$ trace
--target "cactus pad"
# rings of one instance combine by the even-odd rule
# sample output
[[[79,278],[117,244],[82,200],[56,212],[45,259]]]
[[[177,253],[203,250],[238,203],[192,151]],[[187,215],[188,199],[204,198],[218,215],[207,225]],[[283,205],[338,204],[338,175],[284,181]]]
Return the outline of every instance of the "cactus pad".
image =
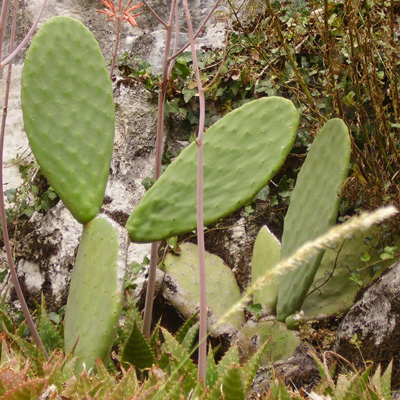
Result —
[[[22,75],[22,88],[21,95],[24,124],[31,148],[44,174],[59,196],[77,220],[82,223],[88,222],[98,213],[101,208],[111,160],[114,134],[114,105],[111,84],[99,46],[91,33],[78,21],[72,18],[60,16],[48,20],[38,31],[27,53]]]
[[[291,148],[295,137],[298,123],[298,112],[290,101],[277,97],[269,97],[252,101],[226,115],[204,133],[204,220],[207,225],[231,213],[251,200],[268,182],[280,168]],[[133,241],[142,242],[151,242],[190,231],[196,228],[197,147],[195,141],[181,153],[144,197],[132,213],[127,223],[127,227]]]
[[[251,266],[252,266],[251,278],[253,284],[260,278],[264,276],[268,271],[272,270],[275,265],[280,261],[280,251],[281,245],[278,239],[270,231],[267,226],[263,226],[260,230],[256,239],[254,246]],[[264,288],[256,290],[253,294],[253,303],[257,303],[261,304],[263,308],[263,312],[269,315],[275,311],[278,293],[279,283],[279,276],[273,276]]]
[[[299,247],[307,241],[312,240],[325,233],[336,221],[339,202],[339,192],[348,172],[350,153],[350,140],[347,127],[341,119],[334,119],[327,122],[317,135],[311,147],[303,166],[299,172],[295,188],[292,194],[288,211],[284,223],[284,230],[282,241],[281,257],[286,258],[293,254]],[[277,307],[277,319],[282,322],[290,315],[299,310],[312,283],[324,252],[321,252],[317,257],[301,267],[281,277]]]
[[[297,332],[288,330],[285,324],[275,320],[265,321],[261,321],[256,323],[250,320],[242,328],[237,335],[238,344],[241,354],[247,358],[256,353],[261,346],[265,346],[264,355],[262,361],[262,365],[281,360],[290,356],[301,342],[301,341]]]
[[[78,357],[78,370],[84,366],[87,370],[95,366],[96,359],[100,357],[104,360],[108,355],[112,345],[122,302],[122,296],[128,238],[127,232],[123,230],[114,222],[102,217],[98,217],[83,226],[83,232],[72,276],[66,311],[64,334],[66,352],[70,352],[78,339],[74,355]]]
[[[168,254],[165,258],[165,274],[163,288],[163,295],[177,310],[184,318],[189,318],[196,310],[199,306],[199,280],[198,257],[198,247],[191,243],[185,243],[180,246],[181,254],[179,255]],[[207,304],[211,314],[209,317],[209,327],[211,328],[241,297],[239,288],[235,279],[234,275],[228,266],[226,266],[220,258],[210,253],[206,253],[207,299]],[[239,328],[244,321],[243,311],[239,310],[229,318],[229,323],[220,325],[212,334],[217,335],[224,333],[233,333],[234,330]]]

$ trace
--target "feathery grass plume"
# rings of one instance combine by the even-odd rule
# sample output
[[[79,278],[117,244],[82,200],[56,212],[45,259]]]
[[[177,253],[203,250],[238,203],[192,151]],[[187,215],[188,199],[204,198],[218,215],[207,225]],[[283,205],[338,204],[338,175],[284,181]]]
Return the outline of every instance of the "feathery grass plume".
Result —
[[[338,225],[330,229],[327,233],[312,241],[307,242],[303,245],[290,257],[279,262],[273,269],[269,271],[246,290],[242,297],[217,323],[211,330],[224,323],[230,318],[232,314],[245,307],[247,303],[254,291],[263,288],[271,277],[283,274],[298,267],[316,255],[320,250],[334,248],[344,239],[349,239],[355,232],[369,229],[372,225],[377,224],[397,214],[398,212],[397,208],[393,206],[387,206],[376,210],[372,212],[366,212],[352,218],[341,225]]]

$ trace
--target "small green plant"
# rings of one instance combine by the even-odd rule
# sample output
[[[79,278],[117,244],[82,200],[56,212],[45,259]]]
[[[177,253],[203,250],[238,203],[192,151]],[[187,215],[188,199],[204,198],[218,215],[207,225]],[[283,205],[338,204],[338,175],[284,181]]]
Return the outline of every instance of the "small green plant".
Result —
[[[7,203],[8,203],[6,211],[7,223],[9,225],[16,226],[16,230],[19,221],[30,219],[34,212],[44,213],[48,212],[50,208],[54,206],[58,199],[57,195],[52,187],[45,183],[43,185],[43,180],[44,178],[37,164],[31,164],[27,165],[20,165],[19,170],[23,183],[17,188],[8,189],[4,191]]]

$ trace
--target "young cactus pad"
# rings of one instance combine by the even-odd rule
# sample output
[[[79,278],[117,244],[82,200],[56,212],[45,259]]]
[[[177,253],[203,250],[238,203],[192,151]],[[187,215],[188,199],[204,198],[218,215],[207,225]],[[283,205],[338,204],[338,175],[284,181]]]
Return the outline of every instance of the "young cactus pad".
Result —
[[[22,75],[22,88],[21,95],[24,124],[31,148],[48,181],[76,219],[82,223],[89,222],[99,211],[102,204],[111,161],[114,133],[114,106],[111,82],[98,43],[90,32],[78,21],[69,17],[59,16],[48,20],[37,32],[27,53]]]
[[[104,360],[108,355],[112,345],[122,302],[122,296],[126,257],[129,238],[127,232],[112,221],[102,217],[98,217],[83,226],[83,232],[72,276],[66,311],[64,334],[66,352],[70,352],[76,343],[75,355],[78,359],[78,370],[84,366],[87,370],[95,366],[96,359],[100,357]]]
[[[281,245],[279,241],[268,228],[267,226],[263,226],[258,233],[254,246],[252,260],[251,264],[252,270],[251,274],[252,284],[256,283],[258,279],[264,276],[267,272],[271,271],[280,260]],[[265,313],[270,315],[275,311],[278,294],[279,282],[279,276],[274,275],[269,280],[267,286],[254,291],[253,296],[253,303],[257,304],[257,303],[261,304]]]
[[[199,281],[198,258],[198,248],[195,244],[189,243],[185,243],[180,246],[181,255],[167,254],[164,261],[165,273],[163,288],[163,295],[178,311],[182,315],[187,319],[192,316],[199,306]],[[210,327],[216,323],[241,297],[240,290],[236,281],[233,273],[229,267],[225,265],[220,257],[206,252],[207,299],[208,307],[211,312],[209,319],[209,323]],[[244,316],[242,310],[237,310],[229,319],[226,323],[220,325],[213,333],[217,335],[221,333],[232,333],[234,329],[238,329],[244,321]]]
[[[280,168],[292,146],[298,126],[298,113],[291,101],[277,97],[269,97],[252,101],[226,115],[206,131],[204,135],[204,220],[207,225],[231,213],[251,200],[268,182]],[[151,242],[193,230],[196,226],[197,144],[194,142],[181,153],[144,197],[132,213],[126,225],[133,241],[140,242]]]
[[[301,342],[299,335],[295,332],[287,329],[286,325],[275,320],[254,322],[250,320],[241,328],[236,337],[241,354],[247,358],[253,354],[268,341],[264,351],[264,356],[262,362],[263,365],[289,357],[294,352],[296,348]]]
[[[292,194],[289,208],[285,218],[281,252],[282,259],[288,257],[303,244],[307,241],[312,240],[325,233],[336,221],[339,202],[339,192],[348,172],[350,153],[350,140],[347,127],[341,119],[334,119],[327,122],[317,135],[312,145],[305,161],[298,175],[297,182]],[[319,255],[301,267],[281,277],[277,307],[277,319],[282,322],[290,315],[299,310],[312,283],[324,252]]]

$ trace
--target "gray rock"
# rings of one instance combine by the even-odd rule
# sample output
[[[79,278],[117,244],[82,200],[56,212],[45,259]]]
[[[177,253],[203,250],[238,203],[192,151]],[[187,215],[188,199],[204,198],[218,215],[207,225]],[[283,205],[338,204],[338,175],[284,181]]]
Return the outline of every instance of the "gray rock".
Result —
[[[371,286],[365,290],[349,311],[342,321],[337,332],[334,350],[346,358],[360,368],[365,368],[365,360],[373,361],[375,365],[381,364],[384,369],[393,357],[394,367],[392,381],[395,389],[400,387],[400,343],[399,339],[400,335],[400,262],[397,262],[389,269]]]

